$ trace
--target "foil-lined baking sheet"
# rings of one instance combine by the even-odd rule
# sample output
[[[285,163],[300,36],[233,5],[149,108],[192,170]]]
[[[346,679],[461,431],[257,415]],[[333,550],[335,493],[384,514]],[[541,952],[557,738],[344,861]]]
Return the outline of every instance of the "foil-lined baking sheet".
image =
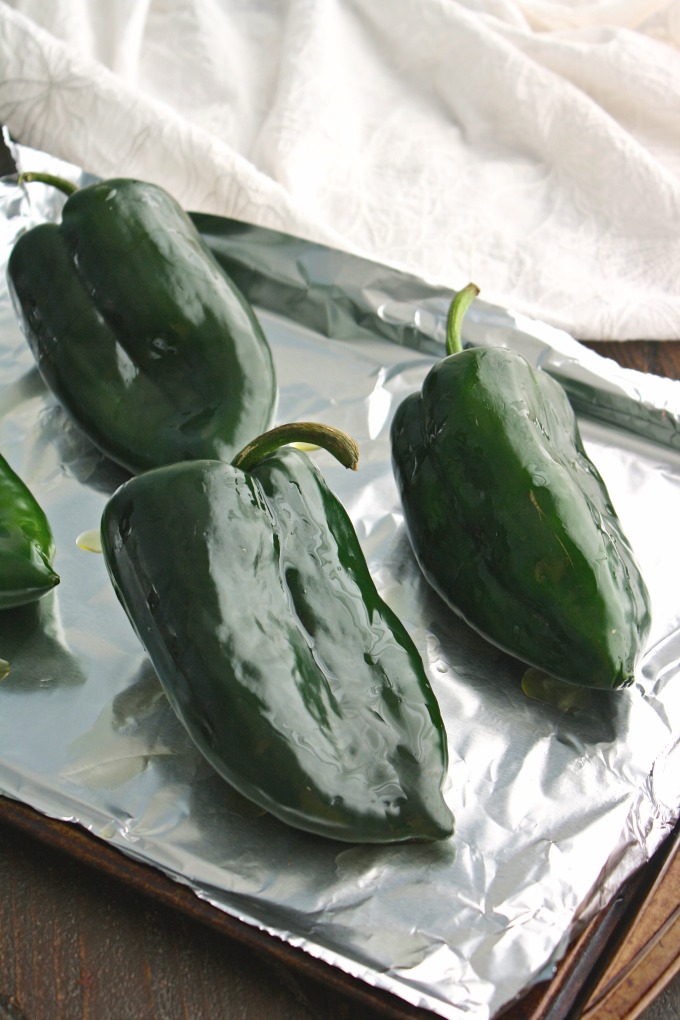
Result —
[[[177,722],[107,579],[103,558],[76,547],[78,535],[97,526],[107,496],[124,477],[78,431],[45,388],[15,319],[4,282],[0,294],[0,449],[46,510],[55,534],[61,585],[38,605],[1,614],[0,654],[12,667],[0,684],[0,792],[55,818],[75,822],[132,857],[152,864],[219,908],[407,1001],[449,1018],[488,1018],[552,970],[574,932],[656,848],[677,820],[680,801],[680,600],[676,592],[680,561],[679,383],[627,371],[589,352],[564,334],[477,301],[466,319],[466,342],[510,345],[562,380],[578,410],[586,446],[606,481],[651,590],[654,619],[647,652],[635,686],[614,694],[576,690],[569,706],[528,699],[521,686],[523,666],[481,640],[445,608],[419,575],[405,533],[389,457],[388,431],[397,402],[418,387],[443,348],[445,316],[451,293],[400,272],[285,235],[214,217],[196,216],[197,225],[254,303],[273,350],[280,387],[277,420],[321,419],[351,433],[360,444],[360,470],[348,473],[323,451],[313,455],[351,515],[379,590],[408,627],[426,664],[446,725],[451,756],[445,796],[456,818],[456,834],[443,844],[388,847],[346,845],[292,830],[240,797],[210,770]],[[0,184],[0,245],[4,263],[17,232],[44,218],[57,218],[63,198],[38,183],[23,188],[8,180]],[[79,173],[33,151],[13,148],[20,168]]]

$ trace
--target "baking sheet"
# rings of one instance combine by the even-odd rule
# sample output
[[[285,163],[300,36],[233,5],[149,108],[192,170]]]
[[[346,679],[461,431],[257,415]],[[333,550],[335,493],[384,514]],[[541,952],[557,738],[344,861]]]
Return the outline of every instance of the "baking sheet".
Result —
[[[453,839],[433,846],[365,847],[337,843],[291,830],[239,797],[216,776],[189,743],[110,588],[102,558],[76,548],[76,536],[97,524],[107,496],[123,477],[75,428],[43,386],[3,288],[0,294],[0,449],[46,509],[55,533],[60,587],[35,607],[4,614],[0,622],[0,653],[13,667],[0,686],[0,791],[53,817],[75,822],[133,857],[154,865],[219,908],[413,1004],[452,1018],[488,1018],[532,983],[548,975],[577,927],[612,896],[621,881],[650,856],[678,818],[680,706],[678,601],[675,592],[679,556],[680,452],[677,447],[680,384],[617,368],[556,331],[478,302],[467,316],[467,342],[509,344],[564,381],[580,413],[585,445],[604,476],[653,595],[654,625],[638,682],[626,692],[581,694],[569,711],[527,699],[520,686],[523,666],[483,642],[451,614],[421,580],[406,539],[389,461],[388,434],[393,408],[422,381],[442,348],[449,293],[390,269],[279,234],[211,217],[197,217],[198,224],[254,302],[273,349],[280,386],[277,420],[318,419],[348,430],[361,445],[360,471],[348,473],[322,452],[314,456],[351,515],[381,594],[403,619],[423,656],[447,726],[450,754],[446,796],[458,824]],[[5,259],[16,231],[59,210],[60,199],[38,184],[22,190],[9,181],[0,188],[0,245]],[[67,170],[41,154],[15,148],[21,168]]]

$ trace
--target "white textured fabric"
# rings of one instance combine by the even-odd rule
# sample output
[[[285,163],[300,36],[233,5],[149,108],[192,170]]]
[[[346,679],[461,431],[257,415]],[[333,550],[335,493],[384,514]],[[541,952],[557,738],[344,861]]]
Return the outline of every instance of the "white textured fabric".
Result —
[[[382,0],[12,0],[0,4],[0,119],[16,139],[102,175],[138,176],[161,183],[190,209],[215,212],[303,235],[398,266],[455,288],[474,278],[485,299],[566,329],[580,339],[680,339],[680,0]]]

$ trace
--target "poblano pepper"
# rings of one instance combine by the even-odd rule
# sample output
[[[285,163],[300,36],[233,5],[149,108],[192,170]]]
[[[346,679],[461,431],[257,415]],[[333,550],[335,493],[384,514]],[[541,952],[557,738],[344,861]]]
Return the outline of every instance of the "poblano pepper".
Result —
[[[60,579],[52,567],[55,551],[54,539],[49,523],[44,512],[27,486],[12,469],[4,458],[0,455],[0,610],[17,607],[36,601],[55,587]]]
[[[43,223],[25,232],[16,241],[8,263],[8,278],[17,314],[44,380],[76,423],[102,452],[133,472],[179,460],[206,457],[230,460],[247,441],[269,426],[276,395],[275,375],[269,346],[251,306],[210,253],[188,216],[169,194],[156,185],[129,179],[108,180],[79,189],[51,175],[27,174],[23,178],[54,184],[68,194],[60,224]]]
[[[377,593],[351,522],[340,501],[331,493],[309,455],[293,448],[276,449],[281,443],[302,438],[325,445],[351,467],[356,449],[342,433],[297,426],[282,426],[258,438],[231,465],[204,460],[163,467],[128,480],[105,506],[101,528],[102,548],[114,588],[157,673],[172,706],[200,751],[221,775],[244,795],[290,825],[338,840],[375,843],[441,839],[451,834],[453,822],[441,791],[447,763],[447,742],[440,712],[419,655],[405,628]]]
[[[487,639],[527,663],[560,680],[596,688],[617,688],[631,684],[650,626],[650,601],[646,586],[600,474],[585,452],[574,413],[560,384],[542,371],[535,371],[521,355],[506,348],[460,348],[461,319],[478,290],[471,284],[452,303],[448,322],[447,357],[432,367],[420,391],[407,397],[396,410],[391,432],[393,464],[411,544],[425,577],[451,608]]]

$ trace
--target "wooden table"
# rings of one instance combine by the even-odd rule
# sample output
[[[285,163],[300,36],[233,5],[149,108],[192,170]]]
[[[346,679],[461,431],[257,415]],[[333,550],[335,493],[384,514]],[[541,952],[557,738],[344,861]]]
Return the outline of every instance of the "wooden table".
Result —
[[[311,1020],[375,1020],[386,1017],[432,1018],[312,960],[297,951],[225,917],[155,871],[135,863],[74,827],[50,822],[25,807],[0,800],[0,1020]],[[680,854],[674,853],[678,835],[666,842],[657,860],[627,884],[606,913],[594,921],[575,945],[550,984],[539,986],[506,1015],[506,1020],[563,1020],[578,1015],[587,1020],[630,1020],[664,985],[680,964],[680,923],[676,924],[680,897]],[[628,342],[589,345],[623,365],[680,379],[680,342]],[[603,988],[613,979],[610,994],[602,998]],[[618,956],[610,959],[619,942],[623,946]]]

